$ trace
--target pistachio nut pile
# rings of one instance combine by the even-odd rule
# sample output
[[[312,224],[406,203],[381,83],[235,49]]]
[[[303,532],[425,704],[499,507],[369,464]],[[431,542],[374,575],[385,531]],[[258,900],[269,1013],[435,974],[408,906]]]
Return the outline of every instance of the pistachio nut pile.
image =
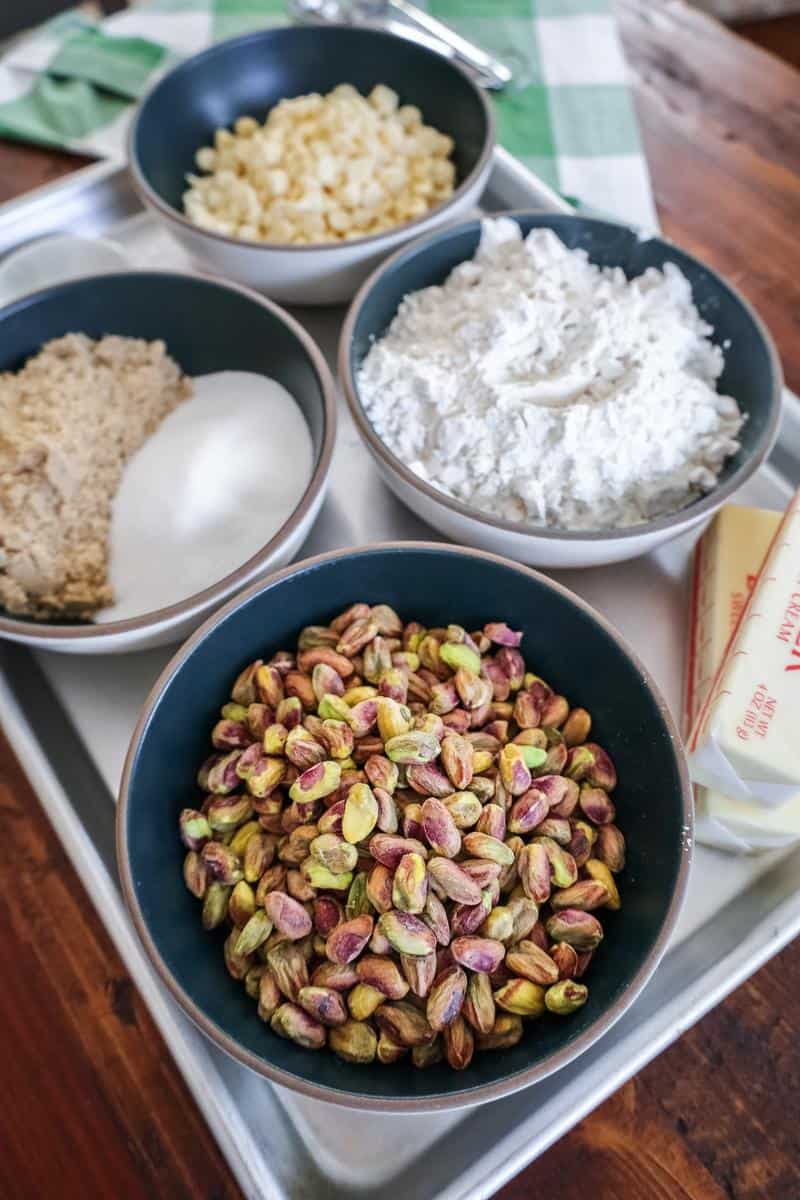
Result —
[[[419,1068],[443,1059],[456,1070],[467,1068],[475,1051],[511,1047],[521,1039],[524,1019],[570,1014],[587,1002],[584,974],[604,932],[597,912],[621,907],[614,875],[624,867],[625,841],[614,821],[615,768],[607,752],[589,740],[592,719],[525,666],[518,633],[495,621],[472,633],[457,625],[431,629],[401,619],[389,605],[356,603],[327,625],[303,628],[295,652],[281,651],[242,670],[210,736],[215,751],[197,774],[204,801],[180,814],[186,886],[201,902],[204,928],[227,927],[224,960],[276,1033],[310,1049],[327,1046],[349,1063],[394,1062],[408,1053]]]

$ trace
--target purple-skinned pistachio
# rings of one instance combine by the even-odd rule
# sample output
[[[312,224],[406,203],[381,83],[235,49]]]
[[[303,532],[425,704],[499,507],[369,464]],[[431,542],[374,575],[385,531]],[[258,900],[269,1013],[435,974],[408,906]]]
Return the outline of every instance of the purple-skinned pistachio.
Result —
[[[571,886],[577,880],[577,867],[574,860],[567,850],[548,836],[536,837],[532,845],[539,845],[544,849],[550,864],[553,884],[558,888],[565,888]]]
[[[400,955],[400,964],[403,975],[412,993],[419,998],[425,998],[429,991],[438,972],[437,965],[437,955],[433,952],[420,956]]]
[[[337,790],[339,786],[341,775],[341,768],[338,762],[331,760],[327,760],[314,765],[303,772],[292,785],[289,793],[291,801],[310,801],[321,799]]]
[[[608,866],[611,871],[615,873],[622,871],[625,865],[625,838],[615,824],[606,824],[599,828],[596,842],[594,846],[594,855]]]
[[[429,860],[428,869],[431,884],[441,895],[459,904],[472,905],[479,904],[481,900],[481,890],[477,883],[452,860],[441,857],[436,857]]]
[[[592,843],[587,833],[584,822],[574,822],[570,822],[571,830],[570,840],[566,848],[573,858],[578,868],[584,867],[592,852]]]
[[[340,799],[333,804],[319,817],[318,824],[319,833],[332,833],[342,836],[342,822],[345,805],[345,799]]]
[[[537,924],[539,908],[537,902],[524,895],[519,896],[512,896],[507,902],[506,907],[512,912],[514,927],[511,939],[511,945],[529,937]]]
[[[295,696],[285,697],[280,703],[275,711],[275,718],[276,722],[284,725],[288,731],[302,722],[303,716],[303,707],[301,701]]]
[[[194,809],[186,808],[180,813],[179,821],[180,835],[184,845],[190,850],[198,851],[212,836],[212,830],[206,815]]]
[[[532,729],[539,726],[541,719],[541,708],[530,692],[520,690],[517,695],[514,705],[514,720],[521,729]]]
[[[453,680],[441,681],[431,687],[430,710],[436,714],[442,716],[457,708],[460,702],[457,690]]]
[[[455,858],[461,848],[461,835],[450,812],[443,802],[433,797],[428,797],[421,808],[422,827],[425,837],[434,853],[449,859]]]
[[[517,867],[520,881],[526,896],[538,904],[544,904],[550,897],[552,872],[550,862],[544,846],[540,844],[533,843],[525,846],[520,850],[517,859]]]
[[[394,871],[403,855],[407,853],[420,853],[424,859],[428,857],[428,850],[422,842],[416,839],[406,838],[388,834],[375,834],[370,840],[368,849],[373,858],[379,863]]]
[[[482,811],[482,806],[480,801],[473,791],[469,790],[454,792],[442,801],[450,814],[453,821],[458,829],[468,829],[474,827],[478,820]]]
[[[407,675],[395,666],[383,671],[378,682],[378,689],[380,696],[391,699],[396,703],[405,706],[408,696],[408,688]]]
[[[569,713],[569,705],[564,696],[553,694],[547,698],[542,706],[541,715],[542,726],[553,729],[558,729],[565,723]]]
[[[522,632],[514,631],[506,624],[502,622],[489,622],[483,628],[483,632],[490,642],[503,647],[517,648],[520,644],[523,636]]]
[[[549,813],[550,807],[546,794],[539,789],[537,784],[535,784],[514,802],[510,810],[508,818],[508,828],[511,833],[524,835],[533,831]]]
[[[255,673],[255,686],[258,700],[262,703],[275,710],[284,696],[284,686],[283,677],[277,668],[267,665],[262,665]]]
[[[326,955],[331,962],[341,965],[352,963],[363,951],[370,939],[373,929],[373,918],[366,914],[362,914],[348,921],[343,922],[329,935],[326,945]]]
[[[300,1007],[323,1026],[332,1027],[343,1025],[347,1019],[347,1011],[340,995],[335,989],[310,985],[299,990],[297,999]]]
[[[392,907],[392,872],[384,864],[377,863],[368,874],[366,884],[366,894],[373,908],[379,913],[388,912]]]
[[[422,841],[424,837],[424,832],[422,824],[422,805],[416,802],[411,802],[404,805],[402,812],[402,828],[403,836],[407,838],[411,838]]]
[[[467,737],[454,733],[448,732],[441,743],[441,763],[454,791],[463,791],[468,789],[474,774],[474,747]]]
[[[326,1032],[324,1026],[297,1005],[287,1002],[277,1007],[270,1020],[270,1028],[281,1037],[292,1041],[306,1049],[320,1049],[326,1043]]]
[[[369,756],[364,764],[364,770],[368,780],[374,788],[382,788],[385,792],[392,793],[397,789],[399,774],[398,766],[382,754]]]
[[[327,748],[314,738],[303,725],[298,725],[288,732],[284,748],[285,757],[302,771],[324,761],[327,757]]]
[[[588,990],[586,986],[569,979],[565,979],[548,988],[544,998],[546,1007],[550,1012],[560,1015],[569,1015],[583,1006],[588,998]]]
[[[414,957],[430,954],[436,947],[435,936],[429,927],[418,917],[411,913],[393,909],[380,916],[378,923],[379,928],[392,947],[397,953]]]
[[[606,897],[602,906],[615,911],[621,909],[621,898],[614,878],[608,866],[599,860],[592,858],[585,865],[586,873],[591,881],[594,881],[605,888]],[[574,907],[582,907],[579,903]]]
[[[465,733],[470,729],[474,715],[467,710],[459,707],[446,714],[441,718],[446,728],[458,733]]]
[[[230,752],[218,758],[208,770],[206,778],[206,789],[216,795],[226,795],[234,791],[239,783],[239,776],[236,770],[236,766],[243,752],[237,749]]]
[[[301,939],[312,931],[312,921],[311,917],[302,904],[285,893],[277,891],[268,894],[264,901],[264,909],[278,931],[286,937],[293,941]]]
[[[484,806],[476,827],[476,831],[490,836],[503,842],[506,836],[506,814],[504,809],[498,805],[491,803]]]
[[[378,807],[376,826],[378,830],[384,833],[393,834],[397,833],[399,822],[396,804],[392,794],[377,785],[373,790]]]
[[[370,835],[376,826],[378,815],[378,803],[372,790],[367,784],[357,783],[350,788],[346,798],[342,822],[342,834],[346,841],[355,844],[361,842]]]
[[[591,730],[591,715],[583,708],[578,707],[570,710],[562,726],[562,733],[568,749],[585,743]]]
[[[355,619],[342,633],[335,649],[337,653],[351,659],[358,654],[379,634],[378,623],[369,616]]]
[[[564,909],[552,915],[546,925],[547,934],[553,940],[566,942],[579,952],[593,950],[598,946],[603,937],[603,929],[598,920],[591,913],[576,909]]]
[[[547,816],[535,830],[536,836],[547,836],[562,846],[568,847],[572,837],[572,828],[569,819]]]
[[[559,967],[550,955],[531,941],[523,940],[507,952],[506,963],[513,975],[523,978],[542,986],[547,986],[556,982],[559,977]]]
[[[425,859],[419,854],[411,853],[403,855],[395,871],[392,884],[392,902],[395,909],[408,913],[419,914],[423,912],[428,892],[428,879]]]
[[[390,999],[395,1000],[401,1000],[408,994],[409,984],[402,974],[396,962],[392,959],[384,955],[364,955],[356,965],[356,972],[360,981],[374,988]]]
[[[456,937],[451,943],[450,948],[456,963],[471,970],[491,975],[505,958],[505,946],[501,942],[491,939],[472,936]]]
[[[345,691],[344,681],[337,671],[326,663],[317,663],[313,668],[311,678],[312,688],[318,704],[326,694],[343,696]]]
[[[231,690],[231,698],[236,703],[246,706],[254,702],[257,698],[256,681],[256,674],[262,665],[262,660],[256,660],[243,669],[237,678]]]
[[[326,938],[344,919],[341,903],[333,897],[327,896],[323,896],[313,899],[313,917],[314,927],[317,933]]]
[[[512,796],[521,796],[530,788],[532,782],[530,771],[524,760],[523,748],[512,743],[503,747],[499,757],[500,776],[505,787]]]
[[[431,796],[442,799],[452,794],[454,790],[452,783],[444,772],[433,762],[425,763],[409,763],[406,768],[406,777],[409,787],[421,795],[426,797]]]
[[[463,848],[470,855],[477,858],[484,858],[503,867],[514,861],[513,851],[501,840],[493,836],[480,832],[474,831],[465,835],[463,839]]]
[[[525,673],[525,664],[521,653],[516,648],[504,647],[497,652],[495,660],[508,678],[511,691],[517,691],[522,686]]]
[[[578,965],[578,955],[574,947],[565,942],[558,942],[550,946],[549,953],[558,970],[558,978],[563,979],[573,978]]]
[[[451,933],[447,912],[442,902],[436,894],[429,889],[422,914],[422,918],[434,934],[438,944],[445,947],[449,944]]]
[[[253,740],[250,730],[244,722],[227,719],[222,719],[215,724],[211,736],[212,745],[218,750],[223,751],[246,748]]]
[[[428,994],[426,1008],[427,1021],[435,1031],[442,1031],[456,1019],[461,1010],[467,990],[467,975],[459,965],[454,965],[437,976]]]
[[[599,787],[585,786],[580,787],[579,800],[579,806],[583,813],[592,823],[602,826],[613,822],[616,814],[615,806],[605,790]]]

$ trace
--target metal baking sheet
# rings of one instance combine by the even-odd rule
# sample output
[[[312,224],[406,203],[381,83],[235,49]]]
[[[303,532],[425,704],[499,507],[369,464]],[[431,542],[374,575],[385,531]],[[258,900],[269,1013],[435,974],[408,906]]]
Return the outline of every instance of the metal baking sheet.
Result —
[[[196,1031],[158,982],[132,931],[117,886],[113,844],[113,803],[125,751],[140,704],[170,652],[164,649],[109,659],[38,653],[7,643],[1,647],[0,720],[229,1163],[246,1196],[302,1200],[325,1193],[338,1198],[376,1195],[390,1184],[395,1200],[477,1200],[490,1195],[644,1065],[800,931],[800,896],[796,895],[800,850],[740,860],[700,847],[696,849],[687,903],[668,955],[635,1005],[598,1044],[555,1076],[509,1098],[471,1110],[435,1115],[370,1115],[369,1155],[349,1112],[276,1088],[223,1055]],[[607,614],[630,640],[658,680],[675,713],[680,712],[686,613],[687,566],[694,535],[687,536],[644,558],[609,568],[557,573],[557,577]],[[0,209],[0,253],[56,229],[114,237],[129,250],[136,264],[187,265],[180,251],[140,208],[123,167],[102,163]],[[405,510],[382,485],[343,407],[329,495],[301,555],[388,538],[438,537]],[[777,452],[737,499],[781,509],[800,478],[800,406],[791,401]],[[520,207],[562,208],[560,199],[501,150],[483,203],[486,211]],[[332,359],[341,318],[340,310],[295,311]]]

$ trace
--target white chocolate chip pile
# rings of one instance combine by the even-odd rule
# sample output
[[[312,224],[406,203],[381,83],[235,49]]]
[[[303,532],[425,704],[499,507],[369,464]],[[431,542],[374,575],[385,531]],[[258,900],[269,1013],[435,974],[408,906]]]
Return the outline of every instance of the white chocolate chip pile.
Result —
[[[189,187],[183,197],[185,213],[194,224],[213,232],[250,241],[292,244],[331,243],[377,234],[420,217],[452,195],[455,178],[452,138],[423,123],[419,108],[400,104],[396,92],[378,84],[366,98],[349,84],[341,84],[327,95],[311,94],[281,101],[269,113],[263,126],[250,116],[239,117],[233,130],[217,129],[213,146],[198,149],[195,161],[202,175],[188,175]]]

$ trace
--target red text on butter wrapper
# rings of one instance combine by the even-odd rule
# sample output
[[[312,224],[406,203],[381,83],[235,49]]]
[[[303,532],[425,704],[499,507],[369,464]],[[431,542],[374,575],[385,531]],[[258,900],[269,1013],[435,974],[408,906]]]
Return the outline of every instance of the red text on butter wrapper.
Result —
[[[765,738],[768,732],[769,724],[775,715],[777,703],[776,698],[769,693],[765,684],[761,683],[757,685],[752,695],[742,721],[737,727],[736,731],[738,739],[746,741],[753,737]]]
[[[800,592],[794,592],[791,597],[782,619],[777,635],[778,639],[791,646],[790,657],[784,668],[785,671],[800,670]]]

